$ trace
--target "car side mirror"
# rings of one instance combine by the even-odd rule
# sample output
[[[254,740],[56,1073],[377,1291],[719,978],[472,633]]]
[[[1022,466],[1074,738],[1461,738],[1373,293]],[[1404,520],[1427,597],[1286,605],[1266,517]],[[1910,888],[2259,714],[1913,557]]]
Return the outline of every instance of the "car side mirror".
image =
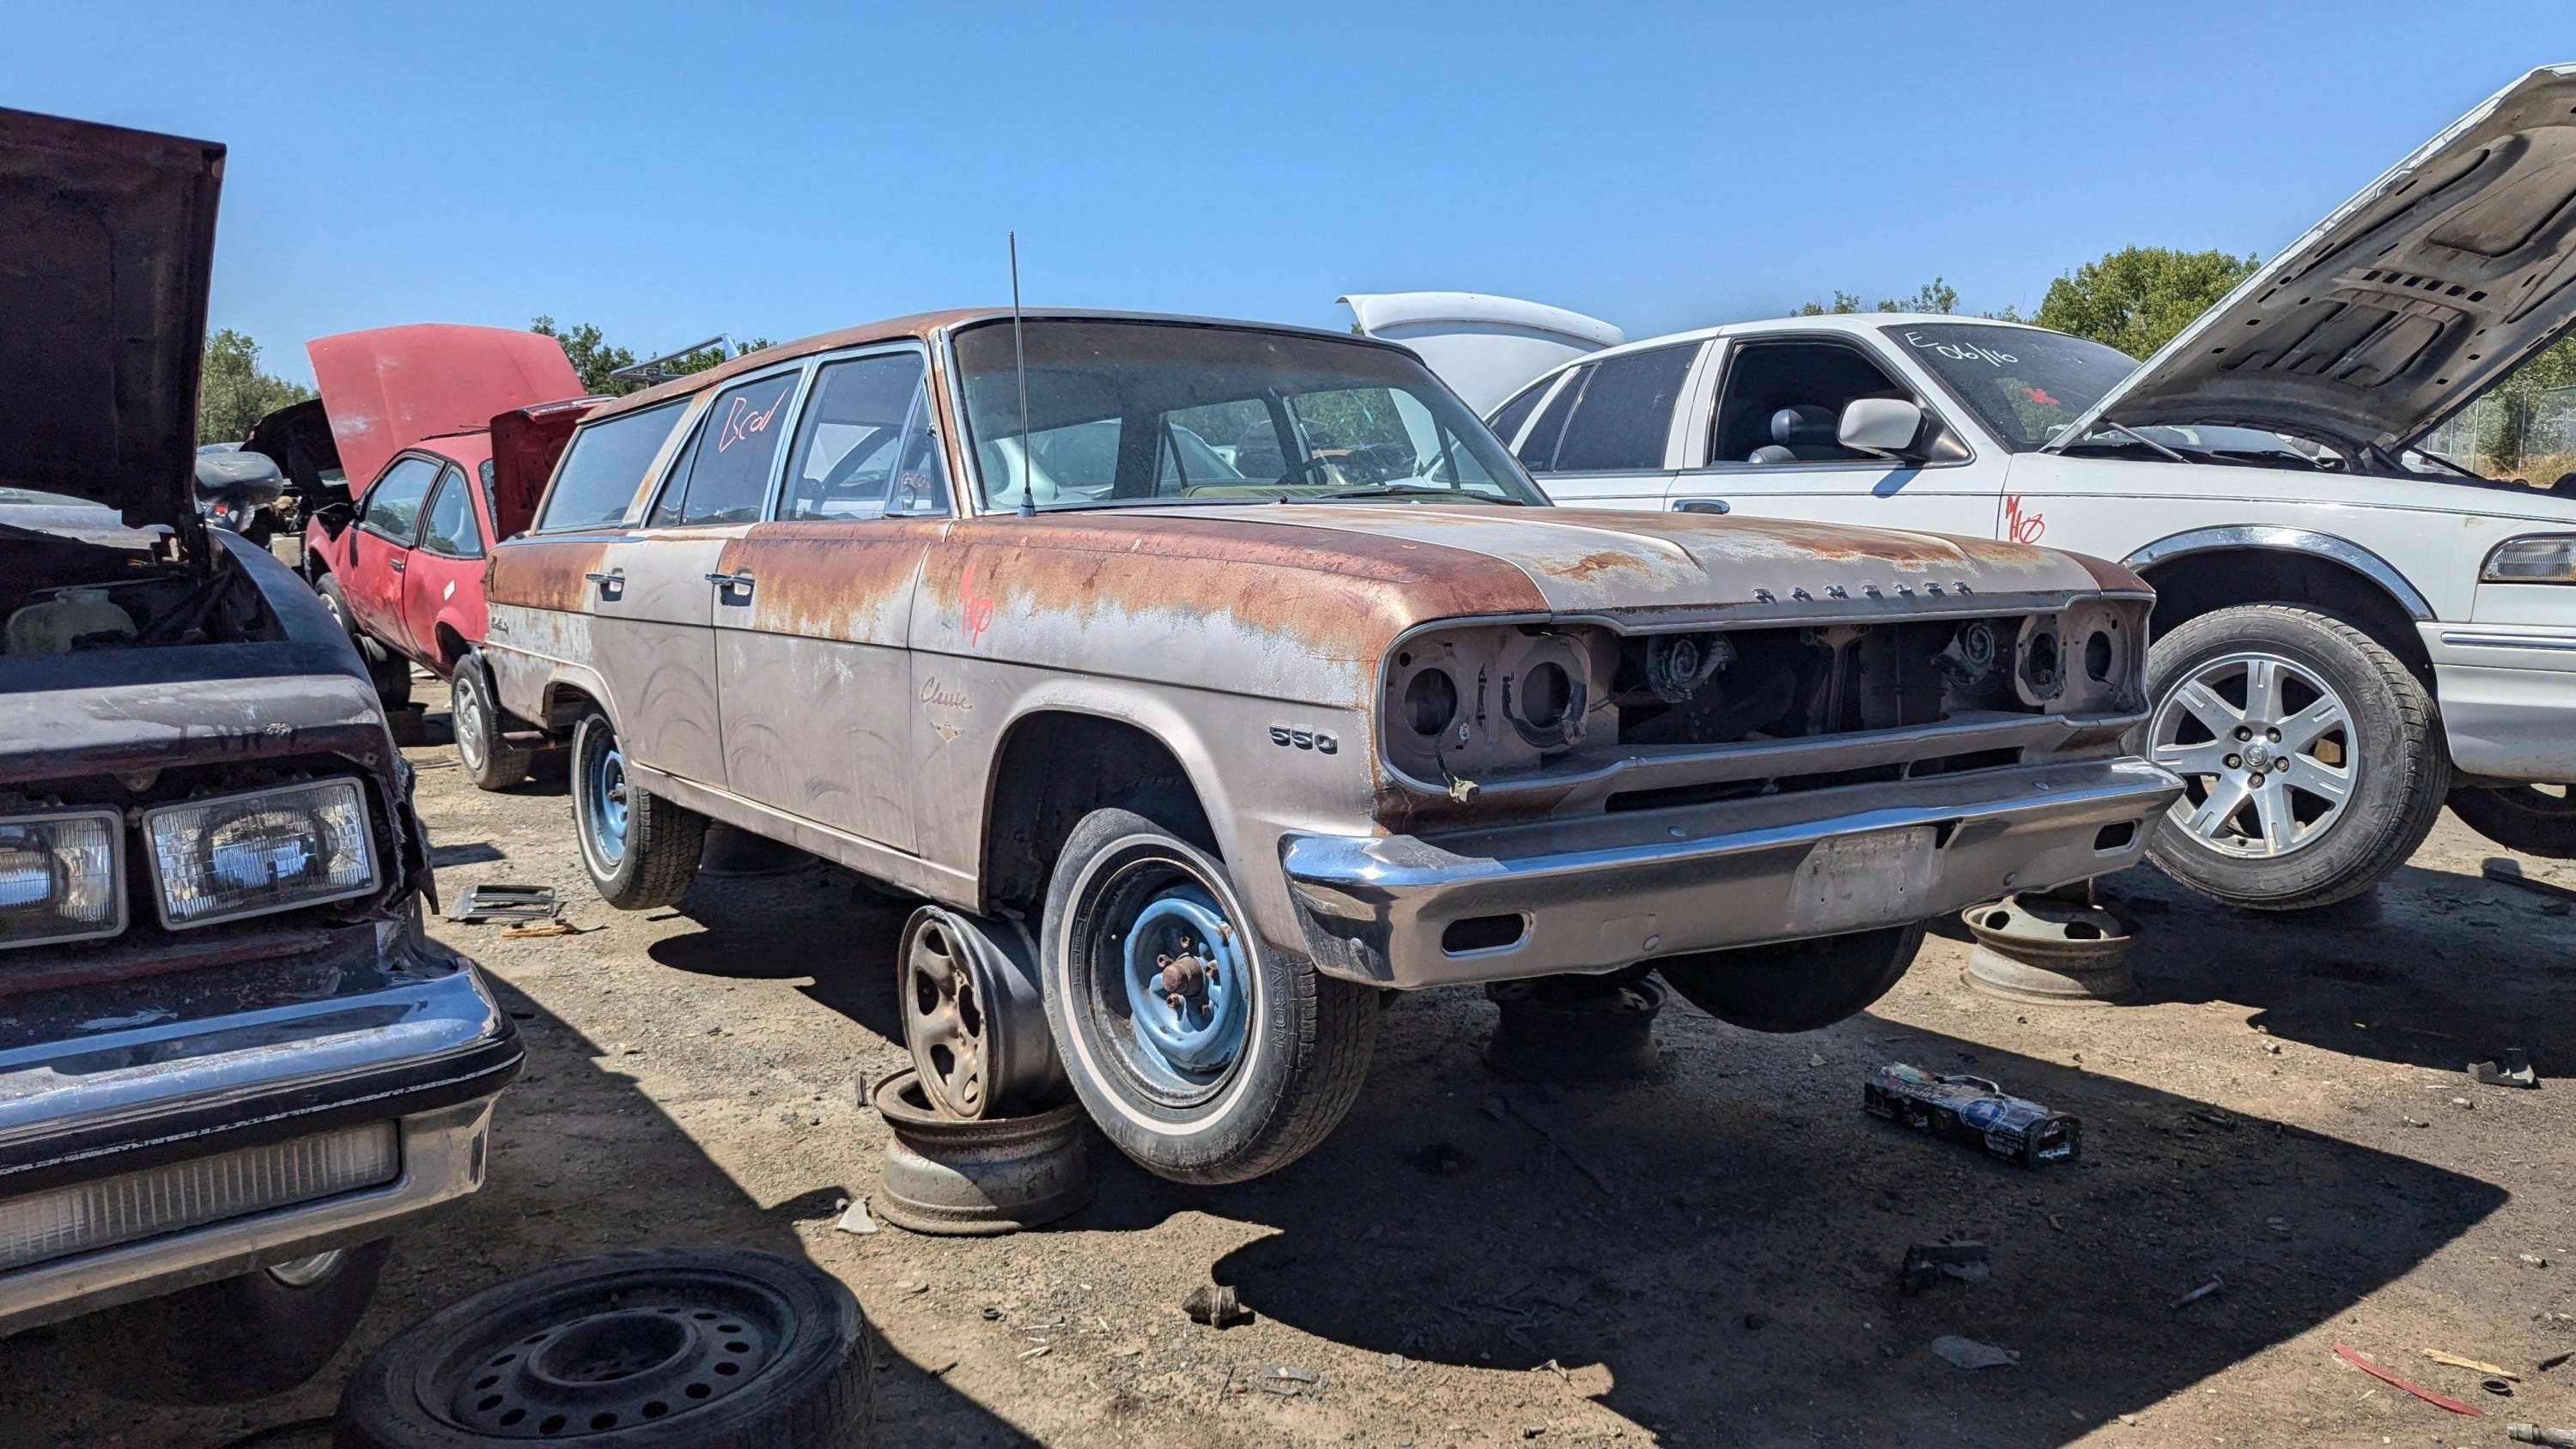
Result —
[[[1885,398],[1860,398],[1847,403],[1840,418],[1837,436],[1842,447],[1913,461],[1922,456],[1915,444],[1923,429],[1927,418],[1921,407],[1911,401]]]

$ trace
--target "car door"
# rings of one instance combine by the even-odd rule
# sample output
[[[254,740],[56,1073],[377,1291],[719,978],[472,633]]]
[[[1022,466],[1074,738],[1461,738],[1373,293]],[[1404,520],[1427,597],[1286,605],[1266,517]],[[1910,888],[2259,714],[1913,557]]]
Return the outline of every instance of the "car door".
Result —
[[[1617,353],[1578,365],[1547,401],[1518,443],[1517,455],[1553,500],[1564,506],[1662,509],[1674,480],[1675,422],[1684,390],[1705,343],[1691,342]],[[1498,421],[1523,403],[1517,398],[1497,413]]]
[[[1861,338],[1833,332],[1728,337],[1707,422],[1690,440],[1700,457],[1678,475],[1669,495],[1672,507],[1694,511],[1729,512],[1981,537],[1994,535],[2006,457],[1996,448],[1972,449],[1973,435],[1962,430]],[[1903,399],[1924,409],[1933,431],[1918,436],[1929,457],[1916,464],[1843,447],[1836,439],[1843,407],[1864,396]]]
[[[829,828],[908,852],[914,848],[910,761],[916,709],[908,646],[914,592],[923,557],[951,515],[951,489],[927,390],[926,356],[917,345],[821,362],[801,409],[773,518],[750,528],[724,551],[714,609],[714,640],[728,787],[739,795]]]
[[[734,383],[713,395],[661,482],[639,533],[609,544],[602,552],[601,571],[618,582],[594,607],[600,647],[630,700],[619,730],[625,749],[638,763],[692,781],[719,786],[727,783],[712,620],[718,594],[734,594],[723,566],[724,553],[762,518],[795,393],[806,371],[801,364]]]
[[[402,576],[403,616],[415,653],[443,675],[452,671],[465,646],[481,641],[484,626],[481,578],[486,550],[484,533],[473,498],[477,486],[452,462],[443,469],[421,512],[419,531]]]
[[[349,542],[347,559],[339,575],[340,588],[355,622],[363,632],[406,654],[414,652],[403,611],[404,578],[426,496],[438,477],[438,463],[416,454],[403,454],[391,462],[363,498]]]

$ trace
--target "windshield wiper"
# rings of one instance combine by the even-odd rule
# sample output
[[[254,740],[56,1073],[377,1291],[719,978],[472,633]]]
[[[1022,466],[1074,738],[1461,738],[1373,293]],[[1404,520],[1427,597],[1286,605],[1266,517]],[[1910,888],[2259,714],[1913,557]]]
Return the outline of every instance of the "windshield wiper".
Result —
[[[1471,501],[1512,506],[1529,506],[1523,500],[1503,495],[1489,495],[1461,489],[1425,485],[1394,483],[1345,488],[1322,493],[1280,497],[1279,502],[1322,502],[1374,497],[1432,497],[1447,500]]]

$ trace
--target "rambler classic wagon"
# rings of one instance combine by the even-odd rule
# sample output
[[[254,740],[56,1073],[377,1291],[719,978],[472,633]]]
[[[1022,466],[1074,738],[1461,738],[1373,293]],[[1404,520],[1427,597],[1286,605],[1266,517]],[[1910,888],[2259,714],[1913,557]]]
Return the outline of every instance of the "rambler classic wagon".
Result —
[[[502,710],[573,745],[575,823],[590,872],[613,905],[665,905],[687,891],[709,818],[790,842],[935,903],[915,915],[902,955],[907,1032],[933,1098],[964,1116],[1017,1110],[1069,1085],[1113,1141],[1152,1170],[1183,1181],[1237,1181],[1281,1166],[1317,1143],[1351,1104],[1367,1067],[1382,991],[1549,975],[1654,971],[1721,1019],[1768,1030],[1813,1029],[1866,1007],[1903,973],[1928,918],[2007,891],[2051,886],[2127,866],[2179,784],[2120,747],[2140,719],[2146,588],[2123,568],[2030,546],[1797,523],[1555,510],[1472,413],[1403,349],[1335,333],[1152,316],[960,312],[893,320],[771,349],[598,408],[574,434],[529,534],[493,549],[487,653]]]

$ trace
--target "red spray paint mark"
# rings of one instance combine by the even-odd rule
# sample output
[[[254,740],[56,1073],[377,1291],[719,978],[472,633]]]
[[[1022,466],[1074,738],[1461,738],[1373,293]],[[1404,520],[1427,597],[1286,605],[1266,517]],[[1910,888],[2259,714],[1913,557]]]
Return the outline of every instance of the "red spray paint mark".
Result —
[[[2058,402],[2042,388],[2035,386],[2024,386],[2022,390],[2027,398],[2034,403],[2045,406],[2055,406]]]
[[[961,623],[967,633],[970,647],[977,646],[991,622],[996,602],[991,596],[977,593],[974,586],[975,564],[969,563],[962,572],[960,585]]]
[[[764,433],[791,389],[783,389],[766,409],[753,413],[747,396],[738,395],[733,399],[726,418],[719,432],[718,452],[726,451],[734,441],[746,441],[751,434]]]
[[[2008,495],[2004,501],[2004,534],[2009,541],[2021,544],[2036,544],[2045,533],[2044,515],[2034,512],[2025,515],[2020,495]]]

